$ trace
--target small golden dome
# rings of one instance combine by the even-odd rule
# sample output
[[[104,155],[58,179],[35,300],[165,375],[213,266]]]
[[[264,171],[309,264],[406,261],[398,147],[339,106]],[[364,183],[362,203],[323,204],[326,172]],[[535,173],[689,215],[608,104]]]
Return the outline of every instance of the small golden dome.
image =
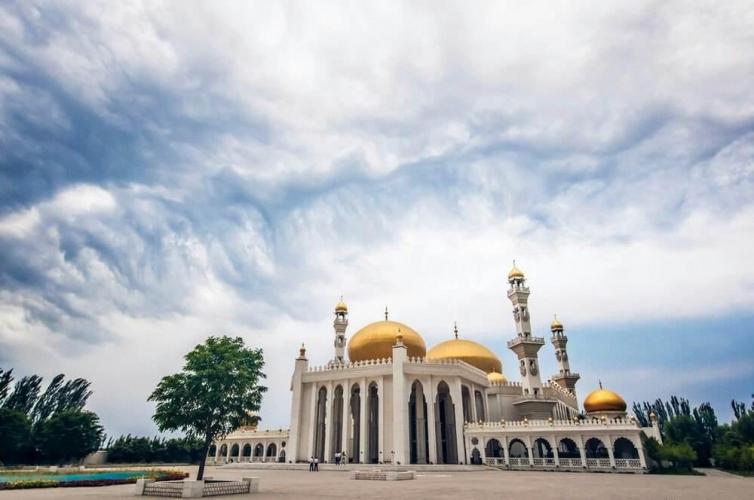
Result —
[[[552,322],[550,326],[552,331],[561,330],[563,330],[563,326],[561,322],[556,318],[552,321]]]
[[[601,388],[590,393],[584,400],[584,408],[587,413],[610,411],[617,411],[622,412],[626,411],[627,405],[621,396],[614,392],[600,387]]]
[[[347,312],[348,310],[347,305],[343,302],[342,298],[336,305],[335,307],[335,311],[338,312]]]
[[[375,359],[392,358],[392,346],[396,343],[400,331],[403,345],[407,348],[408,357],[424,357],[426,353],[426,346],[421,336],[409,326],[395,321],[386,320],[372,323],[357,331],[350,339],[348,343],[348,354],[351,362]]]
[[[488,373],[487,377],[489,382],[492,384],[499,383],[499,384],[506,383],[507,379],[502,373],[496,372],[492,372]]]
[[[427,359],[456,359],[461,360],[486,372],[486,373],[495,372],[502,373],[502,363],[496,355],[484,346],[471,340],[454,338],[440,343],[429,350],[427,354]]]
[[[524,273],[514,264],[508,275],[508,280],[521,279],[525,278],[524,277]]]

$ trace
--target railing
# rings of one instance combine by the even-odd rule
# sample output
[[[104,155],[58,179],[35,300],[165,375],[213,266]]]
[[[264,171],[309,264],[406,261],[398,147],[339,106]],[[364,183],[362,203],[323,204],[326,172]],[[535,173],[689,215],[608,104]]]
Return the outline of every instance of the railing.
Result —
[[[517,337],[507,342],[507,347],[511,347],[523,342],[541,344],[543,345],[545,343],[545,339],[543,337],[525,336],[517,336]]]
[[[616,468],[625,469],[641,469],[642,467],[640,459],[626,459],[616,458],[615,460]]]
[[[507,460],[502,457],[489,457],[485,459],[485,464],[491,466],[530,467],[550,469],[557,467],[564,468],[582,468],[584,464],[581,458],[559,458],[556,463],[555,457],[532,457],[531,460],[527,457],[509,457]],[[639,470],[643,469],[640,458],[634,459],[615,459],[615,468],[623,470]],[[612,468],[609,458],[587,458],[585,463],[587,469],[603,470]]]

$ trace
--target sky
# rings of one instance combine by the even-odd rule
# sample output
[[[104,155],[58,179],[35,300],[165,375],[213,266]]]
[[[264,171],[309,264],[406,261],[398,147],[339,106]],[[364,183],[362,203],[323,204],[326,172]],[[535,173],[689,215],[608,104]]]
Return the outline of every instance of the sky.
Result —
[[[696,404],[710,400],[723,420],[730,419],[730,399],[750,401],[754,384],[754,5],[737,1],[526,2],[5,2],[0,5],[0,368],[49,377],[60,373],[93,381],[91,404],[110,434],[156,434],[147,397],[162,377],[181,369],[184,354],[210,335],[233,335],[264,349],[268,391],[261,410],[264,428],[289,426],[290,378],[301,342],[312,365],[325,364],[333,354],[333,307],[342,295],[350,308],[349,336],[390,309],[390,317],[416,328],[429,346],[450,338],[456,320],[462,337],[482,342],[500,356],[507,377],[516,379],[514,355],[504,345],[515,333],[505,279],[513,261],[527,274],[534,333],[548,338],[553,313],[565,324],[572,369],[581,373],[580,399],[601,382],[631,403],[679,394]],[[552,345],[539,351],[543,375],[557,370]]]

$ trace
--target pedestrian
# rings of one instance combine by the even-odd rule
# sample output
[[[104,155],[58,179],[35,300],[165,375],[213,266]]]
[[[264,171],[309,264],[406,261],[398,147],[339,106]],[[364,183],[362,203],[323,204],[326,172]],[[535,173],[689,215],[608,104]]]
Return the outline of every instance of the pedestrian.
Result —
[[[318,464],[319,466],[319,459],[320,458],[316,457],[314,459],[314,471],[319,471]]]
[[[341,460],[341,454],[340,452],[336,452],[334,456],[335,460],[336,467],[340,466]]]
[[[309,463],[309,470],[311,473],[314,469],[314,457],[312,456],[310,456]]]
[[[341,462],[344,466],[345,465],[348,463],[347,460],[347,455],[346,451],[343,451],[342,453]]]

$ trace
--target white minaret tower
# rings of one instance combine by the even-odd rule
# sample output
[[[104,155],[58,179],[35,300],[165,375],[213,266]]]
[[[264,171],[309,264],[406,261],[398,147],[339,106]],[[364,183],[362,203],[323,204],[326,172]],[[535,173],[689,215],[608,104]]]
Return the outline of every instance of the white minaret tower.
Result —
[[[558,364],[559,372],[551,377],[551,380],[569,391],[575,396],[575,386],[580,377],[578,373],[571,372],[566,347],[568,339],[564,332],[563,324],[555,317],[551,325],[551,342],[555,350],[555,354]]]
[[[519,360],[519,367],[522,379],[522,385],[526,394],[540,394],[542,385],[539,371],[538,358],[538,351],[544,344],[544,338],[532,337],[530,315],[528,304],[529,289],[526,285],[523,272],[517,268],[515,262],[507,277],[510,285],[507,295],[513,306],[513,315],[516,328],[517,337],[507,343],[510,349],[515,352]]]
[[[335,356],[331,363],[338,364],[343,364],[345,361],[344,355],[346,343],[345,331],[348,325],[348,311],[347,306],[343,301],[342,296],[335,308],[335,317],[333,325],[335,332],[334,349],[335,347]]]
[[[528,298],[531,290],[526,286],[524,273],[517,268],[514,260],[513,267],[508,275],[508,281],[510,285],[507,295],[513,306],[513,314],[517,335],[514,339],[508,341],[507,345],[518,357],[523,394],[523,398],[514,404],[522,416],[533,418],[546,418],[552,415],[552,409],[556,402],[547,398],[543,391],[538,360],[538,352],[545,343],[544,338],[532,336]]]

